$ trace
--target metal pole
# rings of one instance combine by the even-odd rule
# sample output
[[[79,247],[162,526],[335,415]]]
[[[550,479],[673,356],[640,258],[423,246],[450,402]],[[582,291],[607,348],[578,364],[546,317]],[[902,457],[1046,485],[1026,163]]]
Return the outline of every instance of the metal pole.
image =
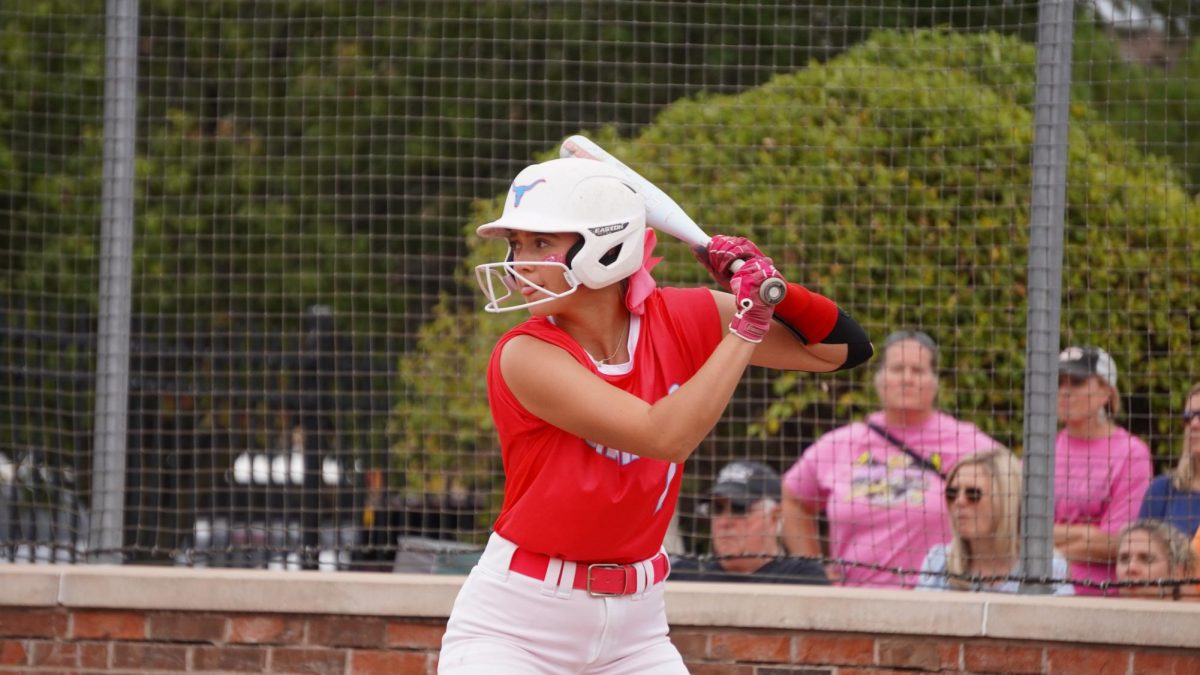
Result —
[[[92,562],[118,564],[122,559],[124,515],[132,283],[133,189],[136,123],[136,89],[138,0],[107,0],[102,207],[94,451],[92,479],[92,528],[89,534],[89,557]]]
[[[1028,311],[1024,411],[1024,486],[1021,517],[1022,535],[1021,569],[1026,580],[1021,583],[1021,594],[1047,594],[1052,587],[1033,580],[1050,577],[1053,552],[1055,437],[1057,421],[1057,354],[1059,350],[1062,270],[1074,5],[1071,0],[1040,0],[1037,57],[1028,275],[1029,301]]]

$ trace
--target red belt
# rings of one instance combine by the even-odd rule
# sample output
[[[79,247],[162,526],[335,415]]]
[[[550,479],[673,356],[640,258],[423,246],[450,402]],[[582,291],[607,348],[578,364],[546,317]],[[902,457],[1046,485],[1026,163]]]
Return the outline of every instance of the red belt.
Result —
[[[630,595],[638,592],[638,565],[631,564],[592,563],[576,563],[573,588],[586,591],[591,595],[600,597]],[[544,580],[551,560],[549,556],[519,548],[514,552],[510,565],[510,570],[535,579]],[[654,572],[653,583],[658,583],[667,578],[670,567],[666,554],[661,552],[650,561]]]

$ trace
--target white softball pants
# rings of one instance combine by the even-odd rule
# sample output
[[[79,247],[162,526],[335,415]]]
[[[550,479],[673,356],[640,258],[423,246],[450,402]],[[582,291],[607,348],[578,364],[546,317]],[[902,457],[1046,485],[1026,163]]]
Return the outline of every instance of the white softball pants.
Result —
[[[439,675],[624,675],[684,675],[688,672],[679,653],[669,639],[663,594],[664,583],[650,584],[631,596],[595,597],[570,587],[574,569],[559,570],[561,560],[552,562],[543,581],[508,570],[516,545],[493,533],[476,567],[471,571],[454,604],[444,636],[439,661]]]

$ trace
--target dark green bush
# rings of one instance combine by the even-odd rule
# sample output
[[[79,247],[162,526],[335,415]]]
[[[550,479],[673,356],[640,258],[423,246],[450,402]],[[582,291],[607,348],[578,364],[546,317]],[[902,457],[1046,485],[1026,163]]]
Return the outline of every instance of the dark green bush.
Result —
[[[736,96],[697,96],[671,105],[635,140],[618,140],[607,130],[596,134],[604,145],[670,193],[710,232],[745,234],[760,242],[787,275],[835,298],[879,339],[896,327],[919,326],[934,334],[944,349],[943,405],[1015,447],[1021,444],[1026,320],[1028,213],[1030,203],[1034,50],[1011,37],[930,32],[881,34],[826,64],[816,64]],[[1161,429],[1190,373],[1196,319],[1185,310],[1198,305],[1187,216],[1195,205],[1167,160],[1141,153],[1086,107],[1072,107],[1062,326],[1064,342],[1102,344],[1117,358],[1133,415],[1126,423],[1142,434]],[[408,430],[393,449],[426,480],[445,467],[466,466],[483,481],[498,479],[497,452],[484,406],[483,369],[492,342],[514,318],[497,320],[447,302],[404,371],[407,399],[396,411],[397,426]],[[749,433],[779,434],[793,418],[808,419],[820,429],[839,424],[873,406],[869,367],[835,375],[753,373],[713,438],[736,454]],[[664,263],[655,271],[661,284],[698,284],[706,281],[682,245],[663,240]],[[473,241],[472,227],[499,212],[500,198],[481,205],[465,232],[473,251],[464,269],[484,260],[500,260],[499,245]],[[453,435],[429,422],[447,410],[457,411]],[[797,438],[784,451],[798,455]]]

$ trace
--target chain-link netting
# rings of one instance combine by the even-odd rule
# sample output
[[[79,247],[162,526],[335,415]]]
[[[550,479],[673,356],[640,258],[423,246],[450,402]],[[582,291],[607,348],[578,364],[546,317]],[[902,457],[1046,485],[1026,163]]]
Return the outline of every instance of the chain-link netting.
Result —
[[[863,368],[819,374],[750,369],[723,418],[687,463],[668,544],[680,576],[755,573],[759,579],[811,580],[824,574],[848,584],[988,588],[1034,579],[1083,593],[1134,580],[1164,533],[1152,526],[1118,537],[1139,516],[1170,522],[1189,542],[1200,524],[1200,424],[1180,421],[1200,404],[1194,392],[1198,293],[1194,212],[1200,167],[1189,111],[1200,62],[1192,41],[1200,16],[1191,3],[1093,0],[1075,5],[1059,127],[1039,128],[1050,75],[1040,2],[574,0],[570,2],[303,0],[109,3],[55,0],[0,8],[0,559],[67,563],[112,554],[127,562],[205,566],[464,572],[479,554],[501,506],[504,478],[483,377],[493,344],[518,317],[485,315],[472,267],[505,259],[504,245],[474,238],[473,227],[499,214],[512,176],[577,132],[593,138],[675,198],[708,232],[752,237],[790,279],[832,298],[872,335],[877,356]],[[1062,258],[1054,350],[1083,346],[1059,374],[1030,366],[1032,251]],[[1021,571],[1021,508],[1052,509],[1054,558],[1041,574]],[[661,286],[713,285],[684,244],[660,235],[654,276]],[[1057,418],[1054,462],[1011,463],[1026,452],[1027,412]],[[105,348],[128,324],[127,392],[115,396]],[[131,211],[128,270],[104,257],[124,202]],[[1062,222],[1061,241],[1042,251],[1030,229],[1045,212]],[[136,29],[127,60],[113,56],[120,21]],[[1052,383],[1038,411],[1026,411],[1027,383]],[[110,143],[125,129],[134,141],[125,161]],[[102,424],[111,409],[126,422],[119,439]],[[1194,577],[1178,551],[1168,577]],[[132,291],[118,299],[105,290],[124,277]],[[113,96],[129,83],[128,115]]]

